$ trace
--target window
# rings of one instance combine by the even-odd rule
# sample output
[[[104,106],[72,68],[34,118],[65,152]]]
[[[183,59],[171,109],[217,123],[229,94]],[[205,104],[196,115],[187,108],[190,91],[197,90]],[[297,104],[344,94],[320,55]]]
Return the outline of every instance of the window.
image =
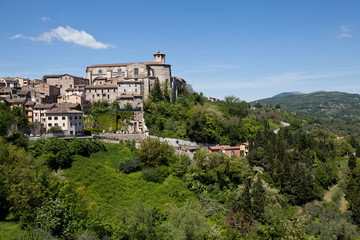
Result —
[[[126,92],[126,89],[124,89],[124,92]]]
[[[118,75],[120,76],[122,73],[121,69],[118,70]]]
[[[135,87],[137,87],[137,83],[135,83]]]
[[[62,85],[60,85],[60,88],[62,88]]]
[[[62,120],[65,120],[65,117],[62,117]]]
[[[99,97],[99,94],[97,94],[97,97]]]
[[[102,76],[103,75],[102,70],[99,70],[98,72],[98,76]]]
[[[93,100],[94,99],[94,95],[92,95]]]
[[[107,98],[109,99],[110,97],[108,94]]]
[[[110,90],[111,89],[108,89],[108,93]]]
[[[135,92],[137,92],[137,89],[135,89]]]
[[[104,93],[103,96],[104,97],[107,95]]]
[[[72,120],[72,117],[70,117],[70,120]]]
[[[73,131],[70,131],[70,134],[73,135]]]
[[[134,68],[134,75],[138,75],[138,68]]]
[[[70,88],[72,88],[72,84],[70,84]]]
[[[121,83],[118,83],[118,86],[121,87]]]
[[[54,117],[54,120],[58,120],[58,117]]]
[[[231,152],[231,156],[234,156],[235,154],[233,150]]]
[[[53,125],[50,123],[47,125],[50,127]]]
[[[52,117],[48,117],[48,120],[52,120]]]
[[[63,127],[65,127],[65,123],[63,123]]]
[[[79,116],[79,120],[80,119],[83,117]]]
[[[58,123],[55,123],[54,126],[58,126]]]
[[[131,87],[131,84],[129,82],[129,87]]]

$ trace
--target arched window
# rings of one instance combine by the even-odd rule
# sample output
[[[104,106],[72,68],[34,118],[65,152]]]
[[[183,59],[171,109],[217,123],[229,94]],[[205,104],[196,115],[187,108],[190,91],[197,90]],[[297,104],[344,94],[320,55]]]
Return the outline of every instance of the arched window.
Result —
[[[99,70],[98,72],[98,76],[102,77],[101,76],[103,75],[102,70]]]

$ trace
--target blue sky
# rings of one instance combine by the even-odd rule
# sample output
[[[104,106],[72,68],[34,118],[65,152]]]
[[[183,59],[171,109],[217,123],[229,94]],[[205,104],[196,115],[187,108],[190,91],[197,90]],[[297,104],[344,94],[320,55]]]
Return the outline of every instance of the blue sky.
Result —
[[[298,91],[307,93],[321,90],[360,93],[360,1],[275,1],[225,1],[209,1],[202,0],[184,1],[84,1],[80,0],[70,1],[13,1],[3,1],[0,10],[0,77],[18,77],[40,78],[45,74],[56,74],[67,73],[85,77],[86,66],[93,64],[152,61],[152,54],[159,50],[166,54],[166,61],[172,65],[172,74],[183,78],[197,91],[202,92],[207,96],[222,98],[229,95],[233,95],[247,101],[270,97],[284,91]]]

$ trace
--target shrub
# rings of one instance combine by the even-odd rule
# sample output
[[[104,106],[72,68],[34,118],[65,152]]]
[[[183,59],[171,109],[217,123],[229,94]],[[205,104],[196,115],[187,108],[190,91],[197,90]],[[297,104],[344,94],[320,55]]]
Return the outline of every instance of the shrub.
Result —
[[[59,126],[54,126],[50,128],[49,131],[51,133],[59,133],[63,132],[61,127]]]
[[[141,170],[141,166],[142,167],[140,159],[136,157],[134,157],[125,162],[120,162],[119,165],[119,170],[127,174]]]
[[[160,182],[164,181],[168,174],[167,168],[165,167],[147,167],[142,170],[141,175],[145,181],[150,182],[156,182],[160,183]]]
[[[162,143],[159,139],[154,139],[146,138],[148,139],[144,139],[141,143],[141,147],[139,153],[139,155],[140,159],[144,165],[149,166],[155,166],[168,165],[171,159],[171,158],[175,151],[171,146],[166,143]]]

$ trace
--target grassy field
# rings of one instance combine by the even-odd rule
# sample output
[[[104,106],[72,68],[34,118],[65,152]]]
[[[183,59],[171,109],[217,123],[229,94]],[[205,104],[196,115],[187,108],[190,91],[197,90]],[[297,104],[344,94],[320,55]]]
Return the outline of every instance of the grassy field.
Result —
[[[110,143],[104,143],[108,151],[106,152],[101,151],[96,153],[91,156],[91,159],[97,162],[115,169],[118,169],[119,163],[128,160],[131,156],[135,155],[129,151],[125,150],[119,151],[118,149],[119,145],[118,144]]]
[[[19,224],[12,222],[11,222],[4,221],[0,222],[0,240],[12,240],[19,239],[20,236],[22,231],[21,230]]]
[[[66,177],[73,182],[80,186],[85,186],[85,195],[88,200],[96,202],[102,212],[110,216],[123,215],[125,211],[129,212],[137,206],[140,201],[144,202],[148,205],[161,211],[165,211],[165,204],[172,204],[180,207],[187,199],[196,199],[195,194],[188,189],[181,179],[173,176],[167,177],[164,182],[160,183],[146,182],[141,176],[141,172],[137,172],[129,174],[125,174],[117,170],[118,163],[129,158],[132,154],[127,152],[119,151],[116,144],[106,144],[108,152],[100,152],[93,155],[89,158],[79,157],[73,164],[71,168],[66,170]]]

